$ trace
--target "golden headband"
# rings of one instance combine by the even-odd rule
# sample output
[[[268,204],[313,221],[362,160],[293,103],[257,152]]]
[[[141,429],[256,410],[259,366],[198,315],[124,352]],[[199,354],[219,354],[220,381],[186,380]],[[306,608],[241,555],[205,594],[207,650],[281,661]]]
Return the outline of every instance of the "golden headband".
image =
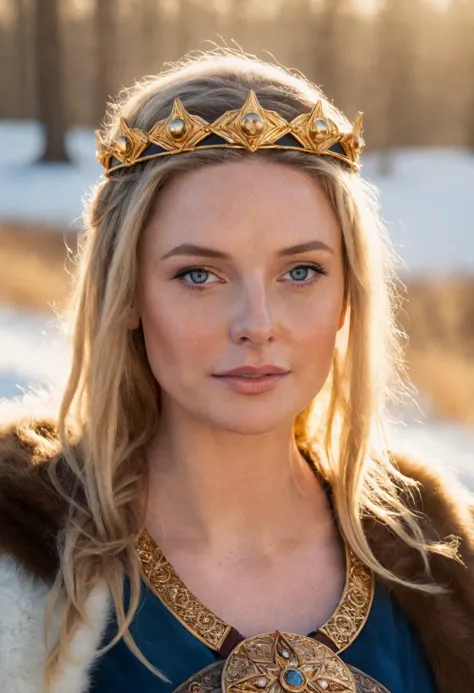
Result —
[[[171,114],[166,118],[157,122],[149,133],[129,127],[124,118],[120,119],[119,136],[108,145],[102,139],[100,133],[96,130],[98,162],[105,168],[107,176],[117,170],[131,167],[138,163],[164,156],[205,149],[227,148],[234,149],[245,149],[251,152],[270,149],[293,150],[333,157],[344,162],[356,172],[360,171],[359,156],[365,145],[362,135],[363,127],[363,114],[359,112],[351,130],[340,130],[336,123],[326,115],[322,101],[318,101],[310,113],[300,115],[288,122],[276,112],[262,108],[255,93],[250,91],[246,101],[240,110],[227,111],[211,124],[199,117],[188,113],[179,99],[175,99]]]

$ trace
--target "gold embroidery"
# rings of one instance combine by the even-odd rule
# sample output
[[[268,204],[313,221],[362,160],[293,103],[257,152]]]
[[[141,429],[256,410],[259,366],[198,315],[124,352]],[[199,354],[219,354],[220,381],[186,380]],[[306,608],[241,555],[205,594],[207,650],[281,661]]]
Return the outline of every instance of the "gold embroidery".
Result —
[[[145,530],[139,542],[138,551],[143,567],[145,576],[150,586],[164,604],[180,621],[186,628],[208,646],[218,651],[232,627],[219,618],[196,598],[190,590],[186,587],[149,534]],[[366,622],[373,602],[374,582],[372,573],[356,556],[351,549],[346,548],[347,575],[343,595],[333,615],[319,630],[327,636],[335,645],[338,652],[345,650],[358,636]]]
[[[186,587],[149,534],[145,531],[139,540],[138,551],[145,575],[150,586],[164,604],[191,633],[213,649],[219,650],[232,627],[207,610],[201,603]]]
[[[357,689],[357,693],[390,693],[387,688],[386,688],[366,674],[365,674],[352,666],[350,668],[353,674],[356,681]]]
[[[319,630],[326,635],[336,646],[339,653],[348,648],[352,642],[356,639],[366,622],[372,605],[374,593],[374,581],[372,572],[361,562],[351,549],[347,548],[346,553],[347,571],[345,589],[341,600],[333,615]]]

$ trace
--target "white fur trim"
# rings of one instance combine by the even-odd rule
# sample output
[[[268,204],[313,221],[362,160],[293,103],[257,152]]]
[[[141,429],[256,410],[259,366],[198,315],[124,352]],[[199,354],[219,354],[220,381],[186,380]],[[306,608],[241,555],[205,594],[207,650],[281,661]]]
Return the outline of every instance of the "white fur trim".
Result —
[[[43,689],[43,670],[45,658],[44,635],[45,614],[49,596],[49,587],[22,570],[12,558],[0,557],[0,693],[41,693]],[[61,664],[59,674],[51,693],[86,693],[88,686],[88,673],[96,655],[107,620],[109,609],[109,600],[107,588],[102,584],[93,590],[86,605],[86,611],[89,621],[88,626],[81,626],[74,636],[69,649],[70,656]],[[53,619],[51,638],[57,633],[58,616]]]

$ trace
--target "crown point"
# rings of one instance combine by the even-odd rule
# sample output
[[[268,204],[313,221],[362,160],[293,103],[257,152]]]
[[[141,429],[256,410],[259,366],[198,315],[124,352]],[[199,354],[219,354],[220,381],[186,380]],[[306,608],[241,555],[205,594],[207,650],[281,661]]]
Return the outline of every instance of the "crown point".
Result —
[[[354,122],[352,129],[354,137],[354,138],[361,137],[361,136],[363,129],[363,120],[364,114],[361,112],[359,112]]]
[[[129,131],[129,127],[124,117],[121,117],[119,121],[119,132],[122,136],[123,135],[127,134]]]

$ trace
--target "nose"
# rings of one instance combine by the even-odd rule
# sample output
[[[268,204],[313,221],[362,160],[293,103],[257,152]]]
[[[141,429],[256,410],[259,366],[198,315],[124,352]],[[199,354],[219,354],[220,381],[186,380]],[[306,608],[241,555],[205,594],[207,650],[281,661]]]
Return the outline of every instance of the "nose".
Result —
[[[234,309],[230,327],[230,335],[233,342],[240,343],[247,343],[254,346],[261,346],[274,339],[274,323],[270,311],[267,293],[263,283],[259,282],[247,287],[241,287],[239,291],[239,297],[235,299]]]

